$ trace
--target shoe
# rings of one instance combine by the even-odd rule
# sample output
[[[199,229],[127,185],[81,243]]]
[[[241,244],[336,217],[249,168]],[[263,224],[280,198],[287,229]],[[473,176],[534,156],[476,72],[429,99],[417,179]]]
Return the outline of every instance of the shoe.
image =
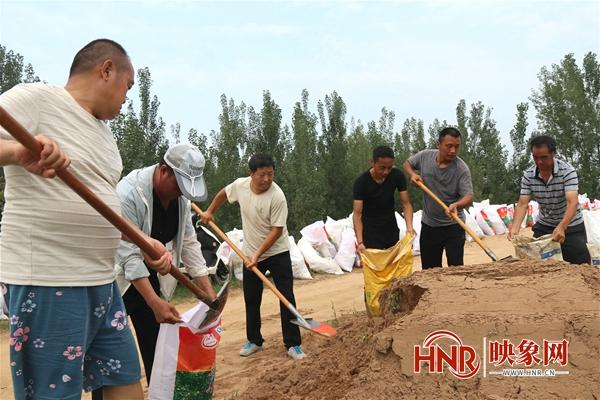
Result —
[[[300,345],[296,346],[293,346],[289,348],[287,354],[292,358],[295,360],[299,360],[304,358],[307,356],[306,355],[302,350]]]
[[[243,357],[246,357],[263,350],[263,347],[255,344],[249,341],[248,340],[243,346],[239,354]]]

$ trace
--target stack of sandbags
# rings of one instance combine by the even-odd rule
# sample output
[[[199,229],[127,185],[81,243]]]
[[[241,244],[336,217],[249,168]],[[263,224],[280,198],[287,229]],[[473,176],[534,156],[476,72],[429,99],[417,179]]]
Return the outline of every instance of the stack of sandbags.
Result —
[[[337,221],[328,216],[325,225],[325,231],[329,239],[334,245],[337,251],[334,257],[334,261],[338,264],[343,271],[351,272],[356,262],[357,258],[356,247],[357,243],[355,233],[353,227],[351,216]]]
[[[290,249],[290,255],[292,266],[293,275],[294,279],[313,279],[310,273],[306,264],[302,253],[295,241],[293,235],[288,237]]]
[[[317,221],[305,227],[300,232],[302,237],[298,242],[298,246],[309,268],[315,272],[334,274],[344,274],[341,268],[333,259],[338,251],[329,239],[325,228],[325,224],[321,221]]]
[[[467,211],[465,208],[465,222],[467,226],[471,229],[478,238],[484,238],[485,234],[477,222],[475,218],[475,211],[473,207],[470,207]],[[466,235],[468,242],[473,240],[470,235]]]

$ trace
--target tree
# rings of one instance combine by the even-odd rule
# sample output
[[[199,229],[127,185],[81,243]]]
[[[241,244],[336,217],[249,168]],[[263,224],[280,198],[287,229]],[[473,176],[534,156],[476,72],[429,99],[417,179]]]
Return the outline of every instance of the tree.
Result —
[[[168,148],[169,144],[165,134],[165,123],[158,114],[160,103],[156,95],[151,95],[152,78],[147,66],[138,70],[137,76],[139,84],[139,92],[140,106],[139,113],[135,113],[132,100],[127,103],[127,110],[125,114],[121,113],[111,121],[110,126],[118,145],[123,163],[123,175],[128,174],[131,170],[145,167],[159,162]]]
[[[600,197],[600,68],[595,53],[589,52],[583,58],[583,70],[579,68],[573,54],[567,54],[559,64],[554,64],[549,68],[543,66],[538,76],[540,83],[539,89],[532,92],[531,100],[537,112],[538,128],[541,132],[554,137],[557,142],[559,156],[563,158],[570,163],[577,169],[579,178],[579,191],[593,197]]]
[[[349,175],[352,179],[355,179],[362,173],[370,167],[370,161],[372,157],[372,151],[375,146],[383,144],[379,141],[371,142],[368,133],[366,134],[363,126],[360,120],[356,124],[352,118],[350,126],[350,134],[347,139],[347,167]]]
[[[325,207],[324,182],[324,175],[319,166],[319,156],[317,152],[317,117],[308,110],[309,93],[305,88],[301,94],[301,100],[295,104],[292,119],[292,147],[286,163],[286,170],[294,175],[289,177],[291,183],[285,191],[288,202],[288,228],[291,234],[297,235],[301,228],[317,220],[322,220],[327,211]]]
[[[212,131],[211,138],[213,149],[211,153],[215,171],[211,178],[215,188],[215,193],[236,179],[247,174],[248,170],[247,160],[241,158],[246,152],[247,135],[246,128],[246,106],[243,102],[236,106],[234,99],[228,99],[224,93],[221,97],[221,105],[222,109],[219,119],[220,131]],[[223,207],[218,216],[218,220],[222,229],[229,230],[240,225],[240,216],[238,207]]]
[[[503,203],[511,200],[512,196],[505,191],[506,181],[507,154],[500,142],[499,132],[496,127],[496,123],[491,117],[491,108],[486,108],[480,101],[471,105],[470,113],[468,118],[466,134],[469,139],[468,146],[470,151],[467,155],[469,160],[468,164],[472,175],[474,194],[475,199],[489,199],[494,203]]]
[[[520,186],[522,175],[527,168],[530,162],[530,152],[526,140],[527,126],[528,128],[527,114],[529,106],[527,102],[522,102],[517,105],[516,122],[513,128],[510,132],[510,137],[513,150],[512,156],[508,167],[507,192],[512,193],[515,200],[520,192]]]
[[[290,146],[288,127],[281,127],[282,117],[281,109],[273,100],[269,91],[263,91],[263,105],[260,114],[256,112],[251,106],[248,111],[248,127],[246,159],[257,153],[267,153],[272,156],[276,166],[277,172],[277,180],[282,186],[286,179],[286,173],[285,158]]]
[[[444,119],[441,123],[436,117],[428,128],[428,133],[427,148],[431,149],[436,148],[439,141],[439,132],[444,128],[449,126],[448,122]],[[464,132],[460,130],[460,128],[459,131]]]
[[[35,74],[34,70],[31,64],[27,64],[24,69],[24,57],[18,53],[16,53],[12,50],[7,51],[5,46],[0,45],[0,94],[4,93],[16,85],[23,82],[28,83],[37,82],[41,81]],[[4,177],[4,173],[2,168],[0,168],[0,221],[2,218],[2,212],[5,200],[4,199],[4,188],[5,184]],[[25,77],[22,76],[25,72]]]
[[[326,95],[324,102],[318,101],[318,110],[322,133],[319,141],[320,167],[325,176],[324,194],[327,213],[335,220],[346,216],[350,213],[352,205],[352,196],[351,189],[352,179],[345,168],[347,164],[346,121],[345,123],[346,106],[341,97],[335,91],[330,95]]]
[[[172,136],[176,144],[179,144],[181,141],[181,124],[179,123],[175,123],[177,124],[172,124],[170,127],[171,136]]]

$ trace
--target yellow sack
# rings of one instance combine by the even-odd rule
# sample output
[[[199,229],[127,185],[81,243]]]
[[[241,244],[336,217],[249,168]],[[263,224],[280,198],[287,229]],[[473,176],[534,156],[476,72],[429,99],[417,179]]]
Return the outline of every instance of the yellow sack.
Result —
[[[360,254],[362,263],[365,286],[365,299],[367,310],[371,315],[380,316],[379,293],[395,279],[401,277],[410,275],[412,272],[413,259],[412,250],[412,245],[414,237],[410,235],[406,235],[395,245],[388,249],[367,249]]]

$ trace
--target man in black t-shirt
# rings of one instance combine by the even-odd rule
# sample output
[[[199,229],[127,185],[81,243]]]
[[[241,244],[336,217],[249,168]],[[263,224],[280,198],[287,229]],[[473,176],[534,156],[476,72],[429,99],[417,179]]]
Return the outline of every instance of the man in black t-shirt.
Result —
[[[402,205],[408,233],[415,235],[413,227],[413,210],[407,190],[406,180],[402,172],[394,167],[394,152],[389,146],[379,146],[374,149],[370,169],[359,176],[354,183],[353,222],[358,244],[358,251],[361,252],[367,248],[384,249],[394,246],[399,241],[399,230],[395,216],[394,199],[395,190],[398,190]]]

